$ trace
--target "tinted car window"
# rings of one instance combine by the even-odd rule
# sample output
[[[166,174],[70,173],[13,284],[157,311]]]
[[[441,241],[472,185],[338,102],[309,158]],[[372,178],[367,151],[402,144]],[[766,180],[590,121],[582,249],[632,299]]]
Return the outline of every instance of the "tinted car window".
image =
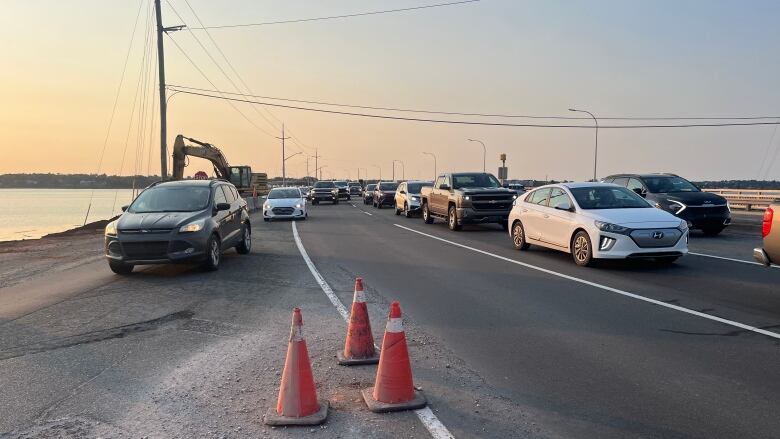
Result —
[[[626,186],[628,182],[628,177],[618,177],[610,182],[621,186]]]
[[[163,187],[150,188],[144,191],[137,197],[127,210],[132,213],[169,212],[187,212],[203,210],[207,208],[210,196],[210,188],[205,186],[201,187]]]
[[[322,181],[324,182],[319,182],[315,183],[314,187],[317,188],[334,188],[335,186],[333,182],[331,181]]]
[[[367,191],[371,191],[375,190],[376,186],[376,184],[368,184],[366,188]]]
[[[535,204],[545,205],[550,191],[549,187],[548,189],[540,189],[533,192],[525,200],[530,203]]]
[[[489,174],[456,174],[452,176],[453,180],[453,189],[467,188],[471,187],[488,188],[496,188],[501,187],[500,182],[493,176]]]
[[[644,187],[640,181],[635,178],[630,178],[626,187],[630,190],[638,189],[642,191],[644,191]]]
[[[268,199],[284,199],[301,198],[300,191],[297,189],[287,188],[289,189],[274,189],[269,192]]]
[[[226,203],[228,202],[226,197],[221,187],[219,187],[219,186],[215,188],[214,195],[214,205],[216,205],[220,203]]]
[[[650,192],[655,193],[687,192],[699,192],[698,188],[688,181],[680,177],[672,176],[654,176],[650,177],[642,177]]]
[[[379,190],[384,190],[393,191],[397,189],[398,185],[398,183],[390,182],[383,182],[379,184]]]
[[[572,188],[570,189],[579,206],[583,209],[608,209],[631,208],[652,208],[643,198],[627,188],[611,186],[602,186],[598,187],[592,187]]]
[[[229,188],[229,187],[225,185],[221,185],[220,187],[223,191],[227,202],[232,203],[236,199],[233,193]]]
[[[571,206],[571,202],[566,192],[562,190],[557,188],[553,188],[550,194],[549,207],[553,208],[562,206],[565,203]]]

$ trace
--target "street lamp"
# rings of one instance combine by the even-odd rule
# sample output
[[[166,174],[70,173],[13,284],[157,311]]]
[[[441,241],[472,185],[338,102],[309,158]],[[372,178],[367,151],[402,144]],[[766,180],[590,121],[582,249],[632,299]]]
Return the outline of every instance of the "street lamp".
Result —
[[[395,165],[396,162],[400,163],[402,166],[402,179],[405,180],[405,167],[403,161],[399,160],[393,160],[393,181],[395,181],[395,177],[394,173]]]
[[[297,152],[283,159],[283,170],[284,168],[284,163],[291,158],[300,154],[302,154],[302,152]],[[283,186],[286,186],[286,174],[287,173],[283,172]]]
[[[428,152],[422,152],[423,154],[432,156],[434,161],[434,181],[437,177],[437,162],[436,155],[432,153]]]
[[[593,180],[597,182],[597,169],[598,147],[598,129],[599,127],[597,118],[590,112],[585,110],[581,110],[572,108],[569,108],[569,111],[576,112],[586,113],[592,117],[595,123],[595,142],[594,161],[594,165]]]
[[[381,167],[375,164],[371,166],[378,168],[379,170],[379,178],[380,182],[382,180]]]
[[[486,172],[486,148],[485,144],[481,140],[473,139],[467,139],[468,141],[475,142],[479,142],[483,147],[483,172]]]

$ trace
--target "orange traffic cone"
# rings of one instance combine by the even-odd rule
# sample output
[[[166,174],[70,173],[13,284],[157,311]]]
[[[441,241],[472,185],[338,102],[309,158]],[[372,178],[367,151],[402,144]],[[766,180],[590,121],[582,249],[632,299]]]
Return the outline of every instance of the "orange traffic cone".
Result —
[[[344,349],[337,353],[338,363],[342,365],[375,364],[380,360],[375,348],[363,287],[362,278],[357,278],[355,282],[354,295]]]
[[[402,321],[399,303],[395,300],[391,306],[381,351],[379,364],[376,375],[375,386],[362,390],[362,396],[371,411],[379,413],[421,408],[427,404],[426,399],[422,392],[414,390],[409,356]]]
[[[302,316],[299,308],[294,308],[287,354],[276,408],[270,408],[265,416],[265,423],[269,425],[315,425],[323,423],[327,417],[328,401],[318,401],[306,344],[302,334]]]

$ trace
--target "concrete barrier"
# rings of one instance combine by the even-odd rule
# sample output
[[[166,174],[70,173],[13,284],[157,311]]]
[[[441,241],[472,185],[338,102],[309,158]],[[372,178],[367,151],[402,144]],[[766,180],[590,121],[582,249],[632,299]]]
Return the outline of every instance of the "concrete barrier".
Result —
[[[732,208],[748,210],[764,210],[773,202],[780,199],[780,190],[760,190],[738,189],[705,189],[705,191],[720,195],[727,199]]]

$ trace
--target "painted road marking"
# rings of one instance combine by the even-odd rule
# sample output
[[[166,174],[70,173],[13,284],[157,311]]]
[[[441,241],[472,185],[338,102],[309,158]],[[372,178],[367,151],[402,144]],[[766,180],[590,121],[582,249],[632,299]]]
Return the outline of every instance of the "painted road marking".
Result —
[[[363,213],[367,215],[372,216],[372,214],[368,212],[364,211],[362,211]]]
[[[522,262],[452,241],[397,224],[393,225],[405,230],[478,253],[548,274],[583,284],[618,294],[638,300],[653,304],[703,318],[739,328],[771,337],[776,339],[780,339],[780,334],[745,324],[704,313],[639,295],[615,288],[582,279],[530,264]]]
[[[732,258],[712,255],[699,253],[690,252],[687,254],[692,255],[699,256],[729,261],[741,263],[754,265],[758,265],[764,267],[764,265],[754,261],[750,261]],[[780,266],[772,265],[769,267],[777,269],[780,268]]]
[[[313,276],[323,291],[345,321],[349,320],[349,314],[346,308],[330,287],[314,265],[303,245],[296,227],[296,223],[292,221],[292,228],[294,239],[300,253]],[[422,423],[434,439],[454,439],[454,437],[428,406],[414,411]]]

